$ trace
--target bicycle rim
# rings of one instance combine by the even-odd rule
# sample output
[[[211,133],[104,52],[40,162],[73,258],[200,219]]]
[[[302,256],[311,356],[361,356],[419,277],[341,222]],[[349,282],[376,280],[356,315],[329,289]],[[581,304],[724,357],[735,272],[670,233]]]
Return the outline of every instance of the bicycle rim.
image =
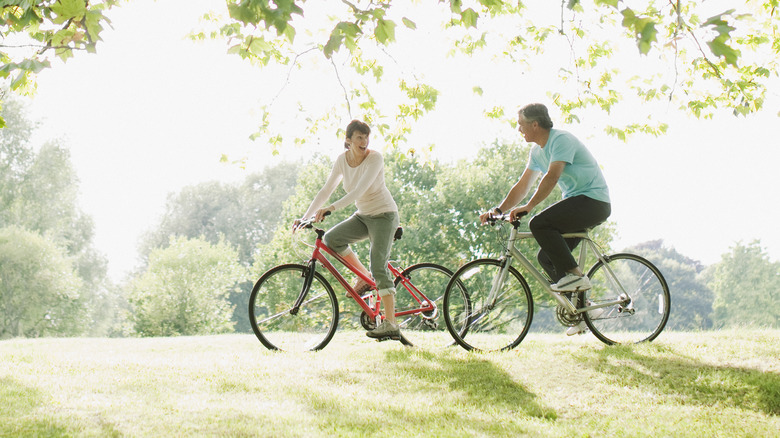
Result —
[[[446,323],[450,333],[459,345],[468,350],[496,351],[512,349],[521,342],[529,330],[533,315],[533,303],[529,286],[523,277],[511,266],[501,288],[491,298],[491,289],[501,271],[501,262],[493,259],[483,259],[468,263],[456,272],[448,285],[443,308]]]
[[[631,254],[617,254],[607,257],[607,266],[600,262],[596,263],[588,274],[593,288],[584,293],[585,305],[591,305],[620,299],[623,294],[627,294],[631,299],[629,303],[597,309],[587,312],[585,319],[586,323],[595,336],[606,344],[630,344],[654,340],[664,328],[670,313],[670,296],[667,284],[659,270],[644,258]]]
[[[254,286],[249,302],[249,317],[254,332],[262,344],[269,349],[291,351],[301,351],[318,350],[326,346],[335,333],[338,322],[338,307],[335,295],[331,287],[319,273],[315,273],[311,286],[305,299],[296,314],[292,314],[291,309],[299,296],[305,280],[305,274],[309,268],[301,265],[282,265],[274,268],[263,275]]]
[[[422,263],[411,266],[402,272],[403,276],[411,282],[409,286],[402,284],[401,279],[396,277],[395,283],[396,287],[395,306],[397,314],[417,310],[428,306],[424,305],[425,297],[433,302],[435,309],[423,312],[419,311],[404,315],[398,315],[397,320],[403,333],[413,345],[423,348],[439,348],[453,345],[454,341],[447,330],[441,311],[444,293],[453,273],[445,267],[431,263]]]

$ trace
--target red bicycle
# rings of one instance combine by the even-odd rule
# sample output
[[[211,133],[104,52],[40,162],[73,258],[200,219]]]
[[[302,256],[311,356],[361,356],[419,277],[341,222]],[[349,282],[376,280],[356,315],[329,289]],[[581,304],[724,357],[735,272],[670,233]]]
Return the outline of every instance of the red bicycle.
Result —
[[[318,264],[323,266],[347,292],[347,296],[353,299],[362,310],[359,324],[368,331],[374,328],[385,318],[381,311],[380,301],[374,280],[362,273],[323,243],[324,230],[313,227],[311,220],[301,223],[301,228],[313,229],[317,236],[310,259],[304,264],[287,264],[276,266],[262,275],[253,288],[249,301],[249,319],[255,335],[266,348],[274,350],[297,351],[318,350],[324,348],[331,340],[337,329],[339,321],[339,307],[336,295],[330,284],[317,269]],[[401,329],[400,341],[407,346],[414,345],[406,336],[410,336],[417,346],[432,347],[454,345],[454,341],[440,319],[439,307],[447,285],[453,273],[445,267],[431,263],[416,264],[404,270],[398,269],[390,261],[387,266],[395,278],[396,296],[396,317]],[[327,258],[326,254],[342,264],[350,271],[371,285],[372,290],[361,297]],[[399,227],[395,235],[396,240],[401,238],[404,230]]]

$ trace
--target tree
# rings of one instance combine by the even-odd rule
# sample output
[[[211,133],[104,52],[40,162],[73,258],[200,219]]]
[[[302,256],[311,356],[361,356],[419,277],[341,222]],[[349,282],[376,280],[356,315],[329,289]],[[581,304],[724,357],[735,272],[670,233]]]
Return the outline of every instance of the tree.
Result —
[[[212,244],[216,244],[223,239],[238,249],[240,262],[246,266],[252,265],[254,251],[257,245],[269,241],[278,220],[278,214],[282,204],[293,192],[298,165],[286,162],[247,176],[242,184],[238,185],[215,182],[206,182],[184,188],[178,193],[169,193],[165,212],[158,226],[146,234],[141,245],[141,253],[145,257],[155,248],[164,248],[169,244],[170,238],[181,236],[191,238],[203,237]]]
[[[133,310],[134,332],[142,336],[167,336],[223,333],[232,331],[231,317],[234,310],[227,299],[229,295],[245,277],[245,271],[239,264],[237,251],[222,240],[214,246],[203,238],[194,239],[172,238],[169,246],[164,249],[154,249],[149,256],[149,263],[145,272],[130,285],[129,300]]]
[[[53,242],[34,232],[15,226],[0,227],[0,338],[13,337],[69,336],[82,334],[85,330],[88,319],[87,303],[80,294],[81,281],[65,251]]]
[[[730,253],[723,255],[720,262],[711,267],[712,271],[709,286],[715,293],[715,299],[713,305],[713,320],[716,327],[743,326],[741,325],[778,328],[780,324],[780,308],[776,304],[775,293],[780,287],[780,262],[772,262],[757,239],[746,245],[740,242],[733,246]]]
[[[646,258],[656,265],[666,280],[670,290],[671,298],[671,315],[666,328],[673,330],[704,330],[712,327],[712,310],[714,294],[702,277],[705,267],[699,262],[684,256],[672,248],[665,247],[662,240],[655,240],[629,247],[627,251],[636,253]]]
[[[0,45],[0,77],[9,79],[8,87],[12,90],[27,93],[34,89],[34,75],[51,66],[51,60],[55,57],[64,61],[73,56],[75,51],[95,52],[97,43],[101,38],[100,34],[110,21],[104,12],[118,4],[119,0],[58,0],[54,1],[4,0],[0,2],[0,30],[3,36],[3,41]],[[5,125],[0,116],[0,129]]]
[[[248,175],[242,184],[225,184],[217,182],[208,182],[186,187],[179,192],[168,196],[165,212],[158,226],[145,235],[141,244],[141,253],[145,260],[154,249],[167,248],[172,238],[183,237],[192,239],[201,238],[215,245],[223,241],[237,248],[240,263],[247,267],[252,265],[257,246],[269,242],[276,228],[282,204],[294,192],[299,164],[285,162]],[[230,294],[229,301],[235,308],[245,309],[254,282],[246,281]],[[236,331],[245,332],[251,331],[246,311],[233,312],[233,320]]]
[[[499,0],[448,0],[417,2],[410,0],[332,0],[327,2],[299,0],[226,0],[227,16],[211,12],[204,15],[208,23],[192,37],[225,39],[228,51],[260,66],[277,65],[289,68],[290,79],[298,68],[322,64],[332,67],[330,87],[319,87],[319,91],[336,90],[328,96],[341,94],[343,104],[309,111],[302,109],[317,106],[309,99],[299,112],[311,135],[323,130],[332,131],[358,107],[388,142],[398,147],[414,125],[427,113],[436,109],[440,87],[424,74],[449,56],[477,64],[490,64],[494,72],[510,67],[520,74],[532,74],[544,67],[543,76],[557,79],[549,90],[549,98],[568,122],[592,117],[587,108],[614,116],[604,130],[623,139],[636,131],[659,135],[667,129],[666,121],[648,117],[658,108],[670,105],[696,117],[710,117],[720,107],[742,115],[761,110],[778,71],[778,27],[777,0],[751,0],[735,6],[726,2],[718,9],[710,0],[629,2],[618,0],[517,1]],[[70,58],[76,50],[94,52],[115,0],[63,0],[42,2],[5,0],[1,4],[2,31],[7,40],[2,46],[0,76],[7,79],[11,88],[23,92],[31,88],[32,76],[51,65],[51,57]],[[306,141],[306,135],[282,136],[283,119],[290,119],[291,113],[275,114],[271,98],[256,137],[277,144]],[[492,98],[479,103],[487,117],[502,119],[511,105]],[[435,49],[442,42],[442,56],[430,52],[424,60],[408,58],[405,51],[422,40]],[[473,88],[476,96],[489,95],[492,89],[507,89],[507,82],[484,76]],[[377,96],[391,102],[391,108],[377,106]]]
[[[401,146],[413,125],[427,113],[436,109],[441,81],[425,75],[447,59],[435,52],[441,43],[443,55],[489,65],[492,71],[513,70],[518,75],[550,77],[548,98],[569,123],[604,114],[612,116],[604,128],[607,133],[623,139],[637,131],[660,136],[667,128],[667,122],[651,116],[670,105],[696,117],[710,117],[720,108],[730,108],[736,116],[759,111],[778,73],[778,19],[776,0],[753,1],[713,9],[712,2],[653,0],[638,3],[615,0],[571,0],[560,2],[513,2],[498,0],[412,2],[405,0],[307,2],[303,0],[228,0],[228,18],[210,14],[211,24],[193,38],[221,38],[227,41],[230,52],[260,66],[279,65],[289,67],[288,84],[297,70],[318,64],[331,66],[335,92],[327,93],[327,98],[342,96],[342,104],[306,112],[312,101],[301,105],[301,117],[307,126],[328,125],[333,132],[357,107],[390,145]],[[306,136],[284,131],[280,126],[291,114],[275,115],[272,99],[256,137],[275,146],[306,141]],[[515,114],[507,108],[521,104],[492,97],[479,102],[486,117],[512,122]],[[507,82],[486,73],[472,88],[476,96],[506,94]],[[409,48],[418,45],[422,38],[430,48],[425,58],[406,56]],[[376,103],[380,95],[382,101],[393,101],[391,108]],[[459,75],[456,67],[442,74]]]
[[[107,260],[93,248],[94,226],[92,219],[82,211],[78,204],[79,181],[70,159],[70,151],[58,142],[46,142],[37,152],[29,140],[37,127],[36,123],[29,121],[25,113],[25,107],[11,98],[1,111],[9,126],[0,131],[0,226],[14,225],[39,234],[65,250],[82,281],[79,294],[90,310],[89,326],[93,328],[109,326],[115,315],[111,313],[102,313],[100,309],[107,310],[105,300],[113,301],[107,282]],[[90,331],[90,335],[102,335],[106,332]]]

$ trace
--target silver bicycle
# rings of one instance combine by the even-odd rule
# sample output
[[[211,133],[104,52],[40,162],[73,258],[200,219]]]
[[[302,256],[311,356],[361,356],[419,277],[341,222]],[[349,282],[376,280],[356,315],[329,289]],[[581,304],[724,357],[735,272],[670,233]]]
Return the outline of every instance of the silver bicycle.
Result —
[[[653,341],[662,331],[670,315],[670,292],[663,275],[651,262],[635,254],[625,253],[605,255],[590,237],[588,231],[563,234],[564,238],[581,238],[578,263],[584,273],[588,253],[594,254],[597,262],[586,272],[593,287],[583,292],[563,293],[553,291],[548,278],[543,274],[516,248],[515,243],[523,239],[533,239],[532,233],[519,231],[520,220],[512,221],[504,255],[498,259],[486,258],[471,261],[454,273],[445,291],[442,311],[447,328],[457,343],[467,350],[495,351],[512,349],[520,343],[528,333],[533,318],[534,308],[531,290],[525,278],[512,264],[516,261],[543,286],[545,291],[557,302],[557,318],[563,325],[573,326],[583,321],[597,338],[608,345]],[[508,222],[508,215],[496,219]]]

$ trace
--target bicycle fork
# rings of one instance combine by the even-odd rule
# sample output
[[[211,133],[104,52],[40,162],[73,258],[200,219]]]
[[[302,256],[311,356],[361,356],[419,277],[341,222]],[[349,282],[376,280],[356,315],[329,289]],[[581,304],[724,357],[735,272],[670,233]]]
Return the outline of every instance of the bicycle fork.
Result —
[[[292,307],[289,312],[292,315],[297,315],[298,311],[305,300],[311,287],[313,280],[316,266],[316,259],[313,258],[308,262],[307,267],[303,274],[304,282],[300,293],[297,299]]]

